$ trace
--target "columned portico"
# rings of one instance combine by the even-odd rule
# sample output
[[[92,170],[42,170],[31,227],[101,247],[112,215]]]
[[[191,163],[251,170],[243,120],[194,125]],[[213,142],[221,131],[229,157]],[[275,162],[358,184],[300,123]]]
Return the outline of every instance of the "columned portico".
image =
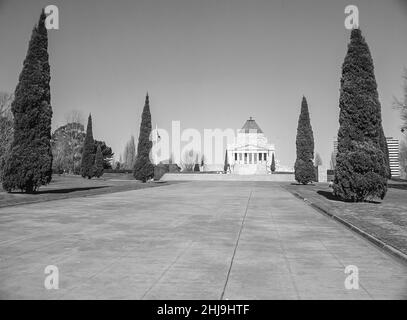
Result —
[[[269,156],[269,152],[248,151],[248,152],[235,151],[231,151],[233,162],[239,164],[267,164],[267,163]]]

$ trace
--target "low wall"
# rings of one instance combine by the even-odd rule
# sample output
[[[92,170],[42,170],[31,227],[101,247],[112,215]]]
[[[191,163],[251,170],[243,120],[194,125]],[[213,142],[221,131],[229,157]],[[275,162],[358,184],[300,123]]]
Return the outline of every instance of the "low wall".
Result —
[[[272,174],[256,175],[248,175],[226,174],[208,174],[186,173],[165,173],[160,180],[163,181],[265,181],[288,182],[294,182],[295,178],[293,173]]]

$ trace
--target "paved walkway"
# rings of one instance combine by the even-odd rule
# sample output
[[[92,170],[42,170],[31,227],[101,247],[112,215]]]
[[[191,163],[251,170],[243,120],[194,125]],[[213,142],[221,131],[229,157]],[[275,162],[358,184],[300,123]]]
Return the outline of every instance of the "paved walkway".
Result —
[[[154,188],[84,198],[68,199],[0,209],[0,298],[91,299],[346,299],[407,299],[407,266],[385,253],[336,222],[322,215],[275,184],[264,182],[189,182]],[[49,264],[59,267],[59,290],[45,290],[44,285],[44,268]],[[347,290],[344,286],[345,276],[344,269],[349,264],[359,268],[359,290]]]

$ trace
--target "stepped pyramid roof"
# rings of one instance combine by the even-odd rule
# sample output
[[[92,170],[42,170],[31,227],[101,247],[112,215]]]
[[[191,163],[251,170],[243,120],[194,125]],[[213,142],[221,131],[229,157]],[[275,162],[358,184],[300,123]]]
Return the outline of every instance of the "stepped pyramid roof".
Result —
[[[239,131],[242,133],[263,133],[263,132],[256,122],[251,116],[245,123],[241,130]]]

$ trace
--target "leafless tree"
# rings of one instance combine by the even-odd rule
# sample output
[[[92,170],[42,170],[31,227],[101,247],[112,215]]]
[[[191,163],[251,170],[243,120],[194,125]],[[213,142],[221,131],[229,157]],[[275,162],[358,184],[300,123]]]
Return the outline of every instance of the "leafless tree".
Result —
[[[125,147],[124,154],[124,168],[129,170],[133,169],[135,163],[136,157],[135,142],[133,134]]]
[[[194,168],[196,162],[198,158],[198,154],[192,149],[188,150],[186,150],[183,156],[183,158],[181,162],[182,171],[187,172],[192,172]]]
[[[12,117],[11,112],[11,103],[13,100],[14,96],[11,94],[4,92],[0,92],[0,117]]]
[[[407,135],[407,67],[406,69],[405,67],[403,77],[403,98],[399,99],[395,98],[393,106],[400,111],[400,117],[403,122],[402,124],[401,131]],[[406,136],[405,140],[401,142],[399,156],[401,173],[406,179],[407,175],[407,136]]]
[[[13,100],[13,95],[4,92],[0,92],[0,179],[1,177],[1,173],[4,163],[5,157],[7,154],[11,144],[13,137],[13,116],[11,110],[11,103]]]
[[[78,123],[83,125],[84,123],[84,119],[85,119],[82,112],[74,109],[66,113],[65,116],[66,123]]]
[[[330,168],[332,170],[334,170],[336,166],[336,160],[335,153],[333,152],[331,153]]]
[[[314,162],[314,166],[321,166],[322,164],[322,160],[318,152],[317,154],[316,152]]]
[[[79,174],[82,148],[85,137],[85,132],[84,127],[82,124],[75,122],[71,122],[56,129],[52,135],[51,143],[53,155],[53,168],[59,172],[65,172],[73,174]]]
[[[400,145],[399,161],[400,161],[401,176],[403,179],[407,179],[407,143],[406,141],[402,141]]]
[[[403,131],[401,132],[407,132],[407,68],[404,69],[403,80],[403,98],[401,99],[394,98],[394,102],[393,105],[395,108],[400,110],[400,115],[403,122],[401,130]]]

